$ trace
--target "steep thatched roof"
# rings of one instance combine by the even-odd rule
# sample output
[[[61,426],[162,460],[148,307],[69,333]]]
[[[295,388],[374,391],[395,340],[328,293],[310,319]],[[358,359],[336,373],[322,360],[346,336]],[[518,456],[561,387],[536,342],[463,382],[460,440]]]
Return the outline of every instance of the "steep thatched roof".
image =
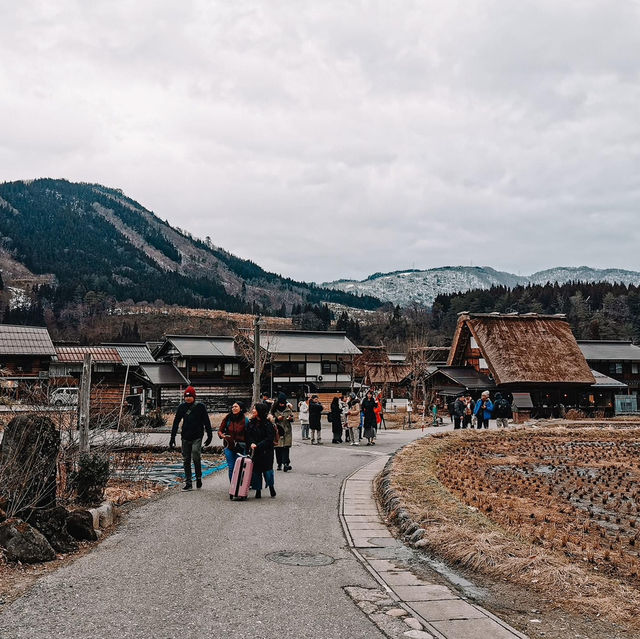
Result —
[[[363,379],[366,374],[368,366],[373,363],[386,364],[390,362],[388,353],[385,346],[358,345],[358,349],[362,352],[358,355],[354,356],[353,363],[353,376]]]
[[[399,363],[373,363],[367,365],[365,378],[369,384],[378,386],[389,383],[394,384],[399,384],[408,376],[411,371],[411,366],[406,365]]]
[[[564,316],[546,316],[533,314],[521,315],[504,315],[496,314],[460,314],[448,362],[449,366],[463,364],[468,351],[471,337],[475,339],[481,354],[497,384],[533,383],[550,384],[594,384],[595,380]]]

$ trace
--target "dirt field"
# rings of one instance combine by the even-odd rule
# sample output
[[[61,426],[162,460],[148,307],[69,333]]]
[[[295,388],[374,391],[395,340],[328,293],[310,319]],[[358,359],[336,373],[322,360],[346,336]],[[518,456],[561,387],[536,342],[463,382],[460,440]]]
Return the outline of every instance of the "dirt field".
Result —
[[[437,435],[408,447],[397,456],[394,465],[395,484],[413,516],[427,531],[425,551],[438,556],[491,591],[490,601],[481,603],[523,628],[523,620],[532,617],[522,610],[534,611],[540,625],[524,628],[531,637],[593,637],[597,639],[640,636],[640,557],[640,428],[546,428]]]

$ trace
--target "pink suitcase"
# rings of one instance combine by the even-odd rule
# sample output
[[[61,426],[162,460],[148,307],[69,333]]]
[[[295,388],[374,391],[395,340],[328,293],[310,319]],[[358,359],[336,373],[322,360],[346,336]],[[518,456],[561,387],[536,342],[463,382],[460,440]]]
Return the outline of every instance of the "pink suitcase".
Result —
[[[229,496],[232,501],[234,499],[243,500],[247,499],[250,487],[253,469],[253,462],[251,458],[247,456],[239,456],[235,461],[229,492]]]

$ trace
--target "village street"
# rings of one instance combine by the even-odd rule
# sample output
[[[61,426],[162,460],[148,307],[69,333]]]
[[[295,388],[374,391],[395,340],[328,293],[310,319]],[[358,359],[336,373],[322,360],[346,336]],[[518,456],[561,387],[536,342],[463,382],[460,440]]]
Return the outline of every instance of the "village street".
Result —
[[[375,638],[384,636],[344,592],[344,586],[380,587],[347,548],[338,515],[338,499],[343,479],[358,468],[422,435],[421,430],[381,432],[377,447],[312,446],[296,442],[292,450],[293,473],[276,472],[277,497],[239,503],[227,500],[227,472],[220,472],[205,480],[203,490],[184,494],[176,490],[128,515],[115,534],[106,539],[95,551],[40,581],[33,590],[6,608],[0,617],[2,639],[42,637],[77,638],[98,637],[244,637],[248,638],[319,637]],[[329,566],[305,567],[283,565],[267,560],[265,555],[280,551],[305,551],[322,553],[337,560]]]

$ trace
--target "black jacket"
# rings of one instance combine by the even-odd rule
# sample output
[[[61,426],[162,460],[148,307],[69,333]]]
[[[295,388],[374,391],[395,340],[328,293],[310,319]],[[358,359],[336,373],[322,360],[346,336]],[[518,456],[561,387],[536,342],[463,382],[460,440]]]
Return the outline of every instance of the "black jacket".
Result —
[[[493,407],[493,418],[512,418],[513,416],[512,408],[508,401],[504,398],[500,398],[495,400]]]
[[[250,452],[251,444],[257,444],[252,456],[255,472],[264,472],[273,469],[274,451],[274,442],[276,434],[274,425],[269,421],[263,422],[255,418],[249,420],[245,430],[245,435],[247,446],[247,452]]]
[[[377,421],[375,412],[375,408],[378,406],[378,402],[374,399],[370,399],[367,397],[365,397],[361,404],[362,411],[364,412],[364,422],[363,424],[365,428],[369,427],[373,428],[377,428]]]
[[[321,415],[324,409],[323,405],[317,402],[309,402],[309,424],[310,428],[315,429],[321,429]]]
[[[195,402],[191,405],[183,401],[177,409],[172,428],[171,437],[175,439],[180,421],[182,421],[182,426],[181,435],[182,439],[191,441],[203,438],[205,429],[208,437],[212,437],[212,430],[209,417],[206,408],[204,404],[200,402]]]

